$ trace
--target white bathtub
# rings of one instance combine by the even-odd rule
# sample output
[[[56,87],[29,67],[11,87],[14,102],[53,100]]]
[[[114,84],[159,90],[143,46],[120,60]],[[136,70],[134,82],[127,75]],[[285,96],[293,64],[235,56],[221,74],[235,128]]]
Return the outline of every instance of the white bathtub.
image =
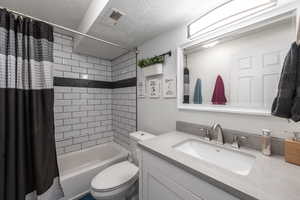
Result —
[[[61,200],[77,199],[85,194],[89,191],[90,185],[91,180],[101,171],[107,167],[115,163],[126,160],[128,156],[129,152],[120,146],[114,143],[107,143],[83,150],[62,155],[58,157],[58,163],[60,174],[60,178],[61,182],[65,195],[65,197]]]

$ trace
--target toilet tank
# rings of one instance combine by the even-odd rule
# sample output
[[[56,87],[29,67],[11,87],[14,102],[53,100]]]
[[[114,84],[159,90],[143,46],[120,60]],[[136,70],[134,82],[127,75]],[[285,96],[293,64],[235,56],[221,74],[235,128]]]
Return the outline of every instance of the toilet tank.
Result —
[[[138,165],[139,157],[139,153],[138,142],[147,140],[155,137],[155,135],[145,132],[141,131],[137,131],[137,132],[130,133],[130,150],[132,154],[132,159],[135,164]]]

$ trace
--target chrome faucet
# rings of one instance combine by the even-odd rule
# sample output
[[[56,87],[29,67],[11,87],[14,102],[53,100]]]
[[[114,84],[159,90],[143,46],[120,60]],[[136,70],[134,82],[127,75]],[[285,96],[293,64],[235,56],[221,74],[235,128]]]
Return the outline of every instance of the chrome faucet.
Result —
[[[217,135],[217,142],[218,144],[222,144],[222,145],[224,144],[224,140],[223,131],[221,127],[221,125],[216,123],[216,125],[215,123],[212,127],[212,131],[214,135]]]

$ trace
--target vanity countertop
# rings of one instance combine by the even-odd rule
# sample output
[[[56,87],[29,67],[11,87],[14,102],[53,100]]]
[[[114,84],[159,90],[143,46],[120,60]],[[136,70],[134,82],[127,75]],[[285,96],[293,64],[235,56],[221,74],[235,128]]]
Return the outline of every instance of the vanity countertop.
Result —
[[[173,146],[184,141],[192,139],[201,140],[201,138],[194,135],[176,131],[172,132],[166,133],[152,139],[140,142],[139,145],[144,149],[166,160],[191,173],[209,181],[209,182],[242,199],[277,200],[300,200],[300,166],[293,165],[285,162],[284,157],[280,156],[264,156],[258,151],[242,148],[237,151],[239,151],[254,155],[256,158],[254,166],[248,175],[244,176],[236,174],[228,170],[219,167],[198,159],[174,149]],[[230,144],[225,144],[224,147],[232,149]]]

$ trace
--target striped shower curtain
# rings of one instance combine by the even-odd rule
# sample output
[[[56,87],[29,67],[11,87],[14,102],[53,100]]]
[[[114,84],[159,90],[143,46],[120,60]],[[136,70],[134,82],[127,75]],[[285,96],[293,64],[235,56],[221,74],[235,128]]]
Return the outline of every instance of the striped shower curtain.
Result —
[[[0,9],[0,151],[1,155],[0,159],[0,200],[56,200],[61,198],[63,194],[59,179],[54,133],[54,113],[53,109],[54,97],[52,70],[53,58],[53,27],[44,23],[16,16],[4,9]]]

